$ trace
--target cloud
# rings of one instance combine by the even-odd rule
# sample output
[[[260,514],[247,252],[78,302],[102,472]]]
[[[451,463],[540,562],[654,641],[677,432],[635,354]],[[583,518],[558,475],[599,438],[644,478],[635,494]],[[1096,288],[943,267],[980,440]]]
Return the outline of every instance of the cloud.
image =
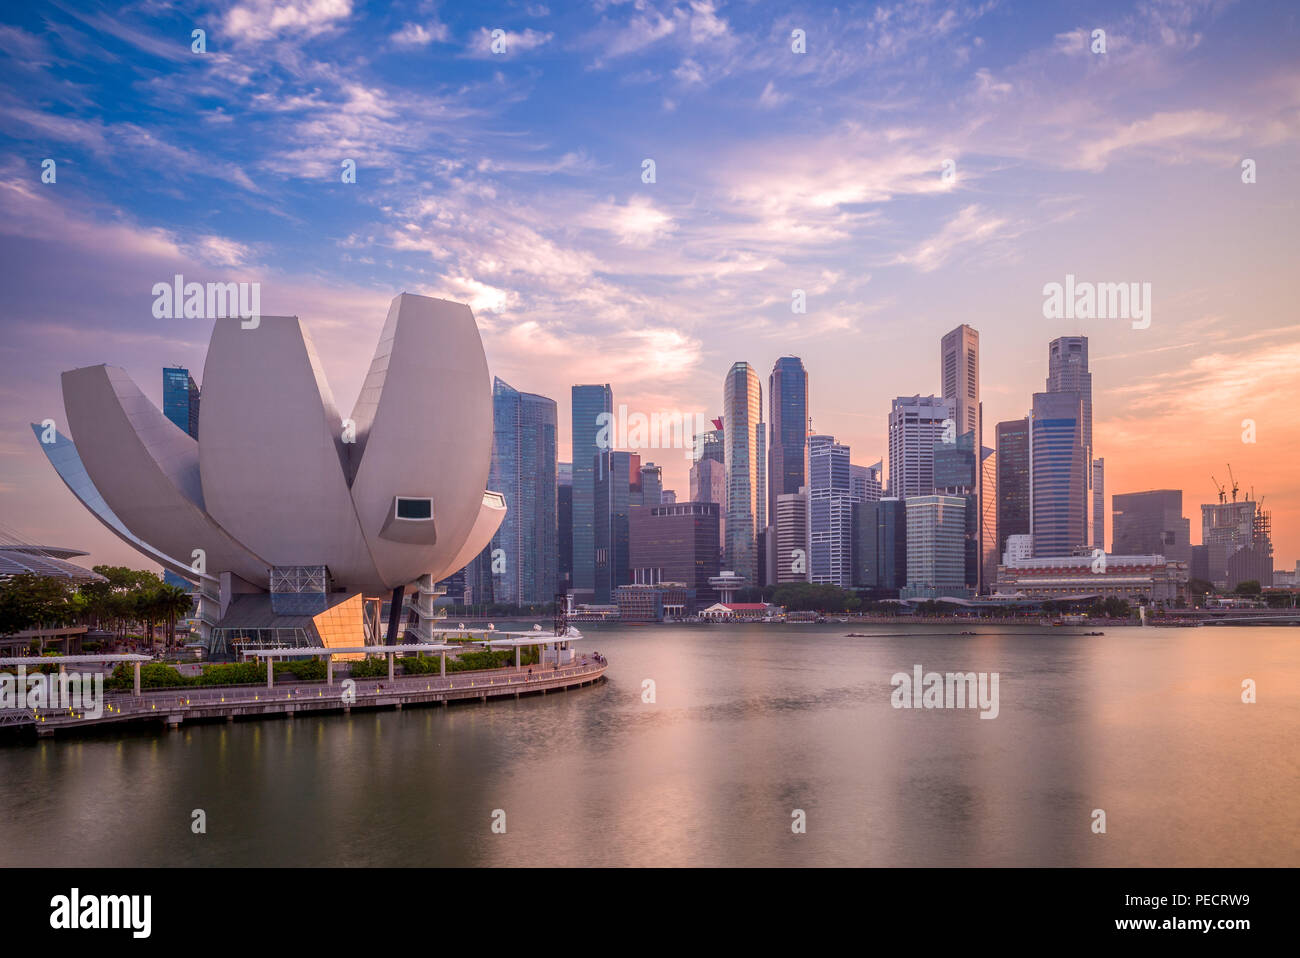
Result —
[[[490,59],[496,57],[508,57],[544,46],[553,38],[553,33],[548,32],[544,33],[528,28],[520,32],[502,30],[499,41],[504,44],[501,54],[493,51],[493,44],[499,42],[492,37],[495,30],[480,28],[471,38],[465,55],[476,59]]]
[[[310,38],[335,28],[352,14],[352,0],[253,0],[243,0],[228,11],[225,18],[225,30],[237,39],[245,41],[264,41],[287,35]]]
[[[402,28],[391,35],[390,39],[395,46],[402,47],[423,47],[435,42],[443,43],[448,41],[450,34],[449,26],[440,22],[434,21],[426,25],[415,23],[404,23]]]
[[[986,211],[975,203],[963,208],[936,234],[913,247],[910,251],[900,254],[893,259],[892,263],[912,266],[922,272],[931,272],[944,265],[963,247],[987,242],[1000,234],[1007,221]]]

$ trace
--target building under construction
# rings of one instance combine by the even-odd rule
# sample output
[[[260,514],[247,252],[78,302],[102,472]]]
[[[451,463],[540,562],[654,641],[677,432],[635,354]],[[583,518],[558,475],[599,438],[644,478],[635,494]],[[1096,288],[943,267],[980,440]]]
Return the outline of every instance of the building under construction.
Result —
[[[1194,549],[1191,574],[1195,578],[1204,578],[1220,588],[1234,589],[1241,582],[1254,580],[1266,587],[1271,585],[1273,577],[1273,550],[1271,536],[1271,514],[1262,509],[1262,500],[1255,500],[1249,492],[1239,502],[1238,497],[1239,486],[1228,469],[1232,481],[1231,502],[1223,486],[1217,482],[1219,502],[1202,505],[1202,545]]]

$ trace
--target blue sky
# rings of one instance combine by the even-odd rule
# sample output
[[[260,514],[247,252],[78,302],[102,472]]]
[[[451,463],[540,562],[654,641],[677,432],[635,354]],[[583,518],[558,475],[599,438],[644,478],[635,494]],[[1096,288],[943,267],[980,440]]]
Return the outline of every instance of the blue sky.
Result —
[[[470,302],[482,329],[492,371],[518,388],[556,397],[567,420],[569,384],[608,381],[632,410],[720,413],[722,375],[736,359],[751,361],[764,381],[778,355],[800,354],[810,371],[814,426],[851,444],[858,463],[882,459],[890,397],[938,390],[938,337],[963,321],[981,330],[986,422],[1022,416],[1044,380],[1048,339],[1083,332],[1093,341],[1098,454],[1108,458],[1108,492],[1183,487],[1193,526],[1227,460],[1274,506],[1280,565],[1300,556],[1294,381],[1300,338],[1293,293],[1300,88],[1295,4],[1275,2],[765,4],[696,2],[459,4],[244,1],[231,3],[46,4],[7,8],[0,18],[0,258],[8,300],[0,356],[0,513],[26,533],[127,561],[63,491],[31,442],[28,421],[62,417],[58,372],[99,361],[122,365],[158,400],[164,363],[201,368],[210,322],[153,319],[151,285],[171,278],[260,281],[265,313],[298,313],[311,326],[340,406],[350,409],[390,297],[403,289]],[[1065,277],[1153,283],[1153,325],[1043,319],[1042,286]],[[669,487],[687,488],[682,457],[662,455]],[[791,290],[807,292],[807,314],[790,313]],[[1258,422],[1258,443],[1242,444],[1240,422]],[[56,159],[57,183],[41,183],[41,160]],[[1256,160],[1258,182],[1241,183],[1242,158]],[[340,183],[341,161],[356,160],[357,183]],[[206,30],[206,53],[191,52],[191,30]],[[1106,30],[1106,53],[1092,53],[1092,30]],[[643,159],[656,161],[656,183],[642,183]],[[791,51],[793,30],[806,31],[806,53]],[[496,29],[505,31],[505,53],[489,47]]]

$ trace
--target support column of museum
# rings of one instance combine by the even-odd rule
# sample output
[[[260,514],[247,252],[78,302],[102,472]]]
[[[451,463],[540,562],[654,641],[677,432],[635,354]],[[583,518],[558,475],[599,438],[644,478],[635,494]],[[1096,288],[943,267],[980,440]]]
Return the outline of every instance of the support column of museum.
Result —
[[[397,644],[397,633],[405,587],[399,586],[394,589],[391,597],[386,639],[386,644],[391,645]]]

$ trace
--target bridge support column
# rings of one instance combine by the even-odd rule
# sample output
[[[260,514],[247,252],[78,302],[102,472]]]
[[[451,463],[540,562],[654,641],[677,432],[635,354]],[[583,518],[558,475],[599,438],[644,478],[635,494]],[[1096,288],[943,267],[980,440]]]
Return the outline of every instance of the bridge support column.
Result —
[[[440,675],[445,678],[446,674],[446,651],[441,652]]]
[[[516,645],[515,650],[515,668],[518,670],[521,664],[521,647]]]
[[[134,680],[133,695],[137,697],[141,696],[141,663],[137,660],[133,665]]]
[[[269,655],[267,658],[267,688],[269,689],[273,688],[273,683],[274,679],[273,672],[273,660]]]
[[[327,685],[332,686],[333,684],[333,664],[332,655],[327,654],[325,657],[326,659],[327,673]]]
[[[395,655],[391,652],[387,654],[388,666],[388,677],[390,682],[395,681]]]

